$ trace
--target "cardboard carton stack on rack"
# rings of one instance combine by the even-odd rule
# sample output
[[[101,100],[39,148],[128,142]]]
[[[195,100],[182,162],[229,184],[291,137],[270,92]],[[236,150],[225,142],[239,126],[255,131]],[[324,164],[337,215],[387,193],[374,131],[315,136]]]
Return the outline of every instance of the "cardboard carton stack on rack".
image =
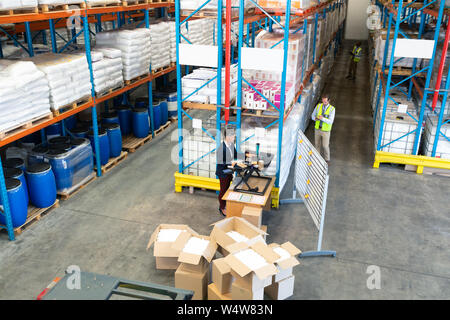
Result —
[[[194,291],[194,300],[263,300],[265,294],[272,299],[285,299],[293,295],[294,283],[293,268],[300,264],[295,257],[301,251],[288,242],[281,245],[275,244],[267,245],[265,239],[266,233],[242,218],[232,217],[215,223],[210,236],[201,236],[186,225],[160,224],[153,233],[148,244],[147,249],[154,245],[153,254],[156,259],[156,269],[175,270],[175,287]]]

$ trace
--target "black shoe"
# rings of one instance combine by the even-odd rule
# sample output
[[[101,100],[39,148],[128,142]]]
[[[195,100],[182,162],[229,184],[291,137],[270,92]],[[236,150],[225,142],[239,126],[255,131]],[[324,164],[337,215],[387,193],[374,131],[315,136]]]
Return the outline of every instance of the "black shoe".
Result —
[[[219,210],[220,214],[224,217],[226,217],[226,216],[223,212],[221,208],[219,208]]]

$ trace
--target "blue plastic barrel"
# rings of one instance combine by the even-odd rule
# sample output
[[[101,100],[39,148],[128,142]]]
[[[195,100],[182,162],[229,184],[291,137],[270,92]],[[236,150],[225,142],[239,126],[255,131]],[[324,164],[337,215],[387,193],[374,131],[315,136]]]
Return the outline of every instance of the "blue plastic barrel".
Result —
[[[61,136],[57,137],[54,137],[48,140],[48,143],[51,144],[55,144],[68,143],[70,141],[70,137],[66,136]]]
[[[153,105],[153,122],[154,128],[153,128],[155,131],[159,129],[161,125],[161,106],[158,100]]]
[[[46,136],[47,134],[47,139],[49,139],[53,137],[60,136],[62,135],[62,127],[60,122],[57,122],[45,128]]]
[[[69,150],[57,149],[50,149],[46,156],[47,156],[52,168],[53,173],[55,177],[56,186],[57,190],[61,190],[68,189],[72,187],[73,173],[73,167],[71,163],[71,159],[67,156]]]
[[[115,108],[117,112],[119,118],[119,122],[122,136],[125,136],[130,134],[132,130],[131,128],[132,124],[132,112],[130,107],[126,105],[121,105]]]
[[[74,136],[78,138],[87,138],[87,136],[89,129],[88,127],[77,127],[79,128],[75,128],[71,130],[70,130],[73,135]]]
[[[120,124],[118,114],[115,112],[109,112],[107,113],[102,113],[101,118],[102,116],[102,123],[104,124],[109,123],[113,123]]]
[[[65,125],[66,129],[71,130],[75,128],[76,126],[77,120],[75,115],[74,115],[65,119]]]
[[[160,99],[161,117],[161,125],[165,125],[168,121],[168,104],[166,99],[162,99],[161,101]]]
[[[29,166],[26,172],[30,201],[33,205],[39,208],[46,208],[51,206],[55,203],[56,199],[56,193],[57,193],[55,177],[50,164],[46,163],[40,163]]]
[[[110,148],[110,157],[113,158],[120,156],[120,155],[122,151],[122,137],[120,127],[118,124],[114,123],[109,123],[111,124],[104,124],[103,127],[106,131],[108,136]]]
[[[25,171],[25,163],[23,159],[19,158],[8,158],[5,162],[4,166],[7,168],[18,168],[22,170],[23,171]]]
[[[12,223],[14,228],[22,226],[26,222],[28,210],[28,203],[26,199],[26,193],[23,184],[19,179],[10,178],[5,181],[10,210]],[[6,219],[4,215],[0,214],[0,223],[6,226]],[[1,198],[0,200],[0,204],[3,204]]]
[[[25,191],[26,197],[26,203],[28,204],[29,199],[28,192],[27,184],[24,172],[20,169],[16,168],[3,168],[4,172],[5,179],[9,179],[11,178],[20,180]]]
[[[178,113],[177,108],[177,92],[173,92],[175,93],[170,93],[167,98],[168,108],[169,117],[177,117]]]
[[[100,159],[101,165],[104,165],[108,163],[110,155],[110,151],[109,142],[108,136],[106,130],[102,128],[98,128],[99,145],[100,149],[99,151],[100,155]],[[92,130],[90,130],[88,134],[88,135],[94,155],[95,157],[96,152],[94,140],[94,135]]]
[[[54,144],[49,144],[49,149],[52,150],[61,150],[65,152],[69,152],[67,151],[71,150],[71,145],[70,143],[56,143]],[[67,141],[69,142],[69,140]]]
[[[149,136],[150,126],[148,112],[148,108],[134,108],[132,114],[132,127],[134,136],[138,138],[143,138]]]
[[[138,97],[140,98],[136,98],[135,103],[135,108],[147,108],[149,104],[149,98],[147,97]]]
[[[28,165],[31,165],[36,163],[40,163],[44,161],[45,154],[49,151],[49,148],[45,146],[39,145],[32,149],[28,156]]]

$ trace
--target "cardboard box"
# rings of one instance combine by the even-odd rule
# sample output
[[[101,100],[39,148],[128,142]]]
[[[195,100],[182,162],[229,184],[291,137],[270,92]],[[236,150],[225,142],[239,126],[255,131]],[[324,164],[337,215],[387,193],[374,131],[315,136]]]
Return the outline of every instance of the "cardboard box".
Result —
[[[244,206],[242,213],[242,217],[256,227],[261,229],[262,223],[262,208],[252,207],[248,206]]]
[[[264,288],[260,288],[253,291],[250,289],[244,286],[242,286],[236,282],[232,283],[231,296],[232,300],[264,300]]]
[[[158,258],[176,258],[174,259],[157,259],[156,269],[177,269],[178,265],[175,262],[178,258],[180,251],[176,248],[172,247],[176,240],[185,233],[191,235],[199,235],[187,225],[169,224],[160,224],[155,230],[152,234],[150,238],[147,247],[148,251],[152,245],[154,246],[153,251],[153,255]],[[157,241],[159,232],[164,229],[174,229],[181,230],[181,232],[178,236],[173,242],[165,241]]]
[[[279,282],[275,282],[271,285],[265,288],[264,291],[267,295],[269,297],[274,300],[284,300],[293,295],[294,290],[295,276],[291,276]]]
[[[228,256],[224,258],[226,263],[230,266],[232,275],[235,279],[235,282],[239,284],[239,286],[244,287],[252,291],[262,288],[271,284],[273,275],[277,274],[278,270],[273,263],[281,257],[273,251],[272,248],[261,242],[257,242],[251,246],[242,249],[241,251],[229,254]],[[245,251],[251,253],[264,262],[264,265],[260,266],[253,263],[255,261],[244,261],[238,257]],[[255,258],[249,256],[249,260]]]
[[[224,257],[225,257],[230,253],[227,250],[220,246],[218,246],[217,252],[218,252]]]
[[[175,270],[179,267],[180,263],[177,257],[155,257],[156,265],[156,269],[161,270]]]
[[[211,238],[225,250],[231,253],[238,251],[244,248],[257,242],[264,242],[263,237],[266,233],[260,229],[254,226],[244,219],[239,217],[230,217],[232,218],[227,218],[213,224],[214,227],[211,233]],[[235,231],[248,238],[250,240],[243,242],[237,242],[226,233],[231,231]]]
[[[213,261],[212,266],[212,281],[216,286],[220,294],[228,294],[231,290],[231,286],[233,282],[233,279],[230,266],[225,262],[225,258],[221,258]]]
[[[183,232],[172,245],[172,248],[179,251],[178,261],[183,265],[183,269],[190,272],[194,272],[201,273],[205,270],[209,268],[209,264],[213,258],[216,252],[217,248],[217,244],[208,236],[193,235],[187,232]],[[207,246],[203,252],[194,253],[190,253],[183,251],[186,245],[192,238],[196,238],[208,241],[209,242]]]
[[[205,300],[207,297],[207,288],[209,280],[209,269],[207,269],[201,273],[191,272],[184,270],[181,264],[175,272],[175,287],[182,289],[190,290],[194,291],[193,300]]]
[[[231,295],[231,293],[222,294],[218,289],[215,283],[210,283],[212,284],[208,285],[208,300],[232,300]]]
[[[292,276],[294,267],[300,264],[296,257],[297,255],[301,253],[301,250],[296,247],[290,242],[286,242],[281,245],[274,243],[269,245],[272,249],[280,255],[280,259],[275,262],[278,272],[273,278],[273,282],[278,282]]]

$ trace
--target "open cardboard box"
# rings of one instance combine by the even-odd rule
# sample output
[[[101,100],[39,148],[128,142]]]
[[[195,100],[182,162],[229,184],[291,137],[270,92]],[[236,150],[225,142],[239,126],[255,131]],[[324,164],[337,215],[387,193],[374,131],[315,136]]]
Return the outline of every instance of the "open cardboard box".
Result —
[[[301,250],[296,247],[290,242],[286,242],[281,245],[274,243],[270,244],[269,247],[275,250],[275,249],[280,248],[285,250],[289,255],[289,257],[275,262],[278,272],[273,278],[273,282],[278,282],[283,280],[293,275],[293,268],[301,263],[294,257],[301,253]]]
[[[251,245],[257,242],[261,242],[265,243],[264,236],[267,235],[264,231],[256,227],[244,219],[239,217],[230,217],[217,222],[213,224],[213,229],[211,233],[211,238],[224,249],[227,254],[239,251],[244,247]],[[250,240],[243,242],[237,242],[231,237],[226,233],[231,231],[235,231],[247,237]]]
[[[251,249],[264,258],[267,263],[266,265],[257,269],[252,269],[234,255],[238,252],[229,254],[228,256],[224,258],[226,263],[231,267],[231,273],[240,287],[246,288],[254,292],[271,284],[272,282],[272,276],[276,275],[278,271],[277,267],[273,264],[281,257],[274,252],[272,248],[261,242],[257,242],[250,246],[242,247],[241,251],[247,249]]]
[[[147,247],[147,251],[154,244],[153,253],[156,259],[156,269],[177,269],[179,265],[178,258],[181,250],[172,247],[175,242],[184,234],[195,235],[199,234],[193,230],[189,226],[182,224],[160,224],[155,230],[152,234],[150,238]],[[161,241],[157,241],[158,235],[161,229],[177,229],[182,231],[175,241],[171,242]]]
[[[209,236],[193,235],[187,232],[183,232],[172,245],[172,249],[173,249],[179,252],[178,260],[182,265],[185,271],[202,273],[204,270],[209,268],[209,264],[214,257],[217,249],[217,245]],[[182,251],[188,242],[192,237],[196,237],[205,240],[210,241],[203,253],[194,254]]]

